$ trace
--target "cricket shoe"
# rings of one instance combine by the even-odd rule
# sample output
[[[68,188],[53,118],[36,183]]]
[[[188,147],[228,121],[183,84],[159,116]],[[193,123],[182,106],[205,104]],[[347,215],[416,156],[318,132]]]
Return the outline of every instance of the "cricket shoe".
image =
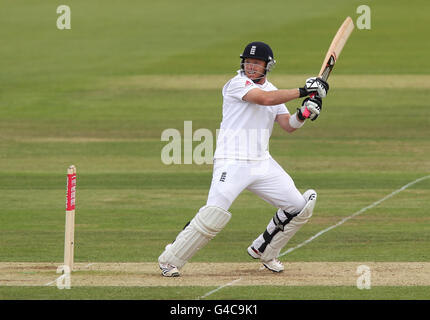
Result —
[[[284,270],[284,266],[283,265],[278,259],[275,258],[269,261],[262,261],[262,264],[269,270],[273,272],[279,273],[283,271]]]
[[[162,271],[162,275],[165,277],[176,277],[180,276],[180,274],[178,269],[176,266],[169,264],[163,264],[159,263],[159,266]]]
[[[162,275],[166,277],[176,277],[181,276],[177,267],[171,264],[167,263],[165,264],[159,263],[159,266],[162,271]],[[170,243],[165,246],[165,250],[168,250],[172,245],[172,243]]]
[[[264,266],[265,267],[269,270],[273,272],[277,272],[278,273],[283,271],[284,270],[284,266],[283,265],[278,259],[275,258],[269,261],[261,261]],[[249,246],[247,250],[248,253],[252,258],[257,259],[261,259],[261,253],[256,249],[252,246]]]
[[[261,257],[261,253],[256,249],[252,246],[249,246],[247,249],[248,254],[254,259],[260,259]]]

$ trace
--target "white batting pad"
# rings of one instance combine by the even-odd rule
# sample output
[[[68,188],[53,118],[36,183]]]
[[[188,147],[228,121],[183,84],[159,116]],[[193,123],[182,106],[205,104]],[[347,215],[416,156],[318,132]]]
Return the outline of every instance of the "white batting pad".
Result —
[[[228,223],[231,217],[231,213],[221,208],[213,206],[206,206],[201,208],[186,228],[179,233],[175,241],[170,245],[166,246],[165,250],[158,259],[159,263],[166,264],[166,263],[174,265],[179,269],[183,267],[190,258],[201,248],[217,235]]]
[[[289,223],[284,226],[284,231],[276,233],[272,240],[266,247],[264,251],[261,256],[261,261],[269,261],[273,259],[278,257],[280,251],[288,242],[301,227],[311,218],[316,203],[317,193],[311,189],[306,191],[303,195],[307,202],[305,206],[299,214],[292,219]]]

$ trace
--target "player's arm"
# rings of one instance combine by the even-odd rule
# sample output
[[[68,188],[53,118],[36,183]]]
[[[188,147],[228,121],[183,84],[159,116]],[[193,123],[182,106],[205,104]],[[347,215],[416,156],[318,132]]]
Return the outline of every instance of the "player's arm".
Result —
[[[254,103],[259,105],[270,106],[281,104],[296,99],[300,97],[300,93],[299,89],[286,89],[271,91],[265,91],[258,88],[254,88],[249,91],[242,99],[248,102]]]
[[[294,115],[286,114],[280,114],[278,115],[277,115],[275,120],[281,127],[284,130],[291,133],[298,129],[293,127],[292,126],[290,123],[290,118],[292,117],[297,117],[295,113]],[[301,121],[297,118],[296,119],[296,121],[300,122],[304,122],[305,121]]]
[[[265,91],[261,89],[257,88],[252,89],[246,94],[241,98],[248,102],[254,103],[259,105],[270,106],[281,104],[302,97],[313,94],[317,94],[321,97],[325,97],[329,88],[329,84],[321,78],[313,77],[308,79],[307,79],[304,87],[295,89],[285,89],[270,91]]]

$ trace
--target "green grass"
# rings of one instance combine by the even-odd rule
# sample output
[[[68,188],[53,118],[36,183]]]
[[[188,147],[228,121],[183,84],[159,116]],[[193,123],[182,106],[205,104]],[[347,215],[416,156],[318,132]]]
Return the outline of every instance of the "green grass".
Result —
[[[346,286],[326,287],[319,286],[293,287],[274,286],[270,287],[261,286],[244,287],[230,287],[215,293],[211,296],[211,300],[267,300],[267,296],[272,300],[428,300],[428,287],[373,287],[369,290]],[[0,298],[10,300],[106,300],[110,299],[121,300],[165,300],[166,295],[172,300],[195,300],[215,288],[207,287],[177,287],[173,288],[158,287],[76,287],[69,290],[65,289],[61,290],[54,287],[0,287]]]
[[[356,9],[363,2],[335,0],[287,3],[280,0],[264,2],[198,1],[177,2],[129,1],[74,1],[70,4],[72,12],[72,30],[56,30],[56,1],[19,1],[5,0],[0,5],[0,35],[6,44],[0,48],[2,71],[0,75],[0,262],[58,262],[63,258],[65,173],[70,164],[77,165],[78,177],[75,259],[79,262],[154,262],[165,246],[206,201],[212,173],[212,165],[164,165],[159,157],[165,144],[160,138],[164,129],[175,128],[183,134],[185,121],[193,120],[193,129],[206,128],[215,134],[221,120],[221,89],[165,88],[162,84],[155,88],[128,82],[135,75],[180,81],[182,75],[234,75],[244,44],[260,39],[271,44],[278,62],[274,75],[312,74],[318,71],[328,45],[339,25],[347,15],[357,18]],[[425,106],[430,94],[426,88],[340,88],[332,85],[320,118],[290,136],[275,126],[270,145],[271,155],[291,174],[299,190],[316,189],[319,197],[314,217],[290,242],[286,248],[298,245],[313,235],[417,179],[430,174],[430,109]],[[430,261],[430,178],[413,186],[282,258],[286,261]],[[426,15],[430,7],[424,0],[401,4],[384,0],[369,4],[372,14],[372,30],[354,30],[331,77],[362,75],[430,75],[429,44],[422,37],[428,30]],[[231,207],[233,217],[227,227],[191,261],[226,262],[250,261],[244,249],[264,229],[275,208],[245,191]],[[209,297],[213,299],[429,299],[428,287],[375,287],[365,292],[351,287],[238,287],[224,288]],[[88,287],[59,292],[56,288],[1,286],[0,299],[193,299],[210,291],[213,287],[98,288]],[[297,101],[287,104],[291,113],[299,106]]]

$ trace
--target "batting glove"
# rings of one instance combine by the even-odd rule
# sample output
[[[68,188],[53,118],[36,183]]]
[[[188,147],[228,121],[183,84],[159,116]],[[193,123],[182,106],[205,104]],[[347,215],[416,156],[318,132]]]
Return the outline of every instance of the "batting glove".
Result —
[[[306,80],[306,84],[303,88],[299,88],[300,93],[300,97],[304,97],[313,93],[316,94],[322,98],[326,96],[329,89],[329,84],[321,78],[317,77],[311,77]]]
[[[302,120],[309,119],[313,121],[316,120],[319,115],[321,110],[322,110],[322,99],[318,96],[316,96],[312,98],[307,98],[303,100],[301,108],[297,108],[297,115],[300,120]]]

